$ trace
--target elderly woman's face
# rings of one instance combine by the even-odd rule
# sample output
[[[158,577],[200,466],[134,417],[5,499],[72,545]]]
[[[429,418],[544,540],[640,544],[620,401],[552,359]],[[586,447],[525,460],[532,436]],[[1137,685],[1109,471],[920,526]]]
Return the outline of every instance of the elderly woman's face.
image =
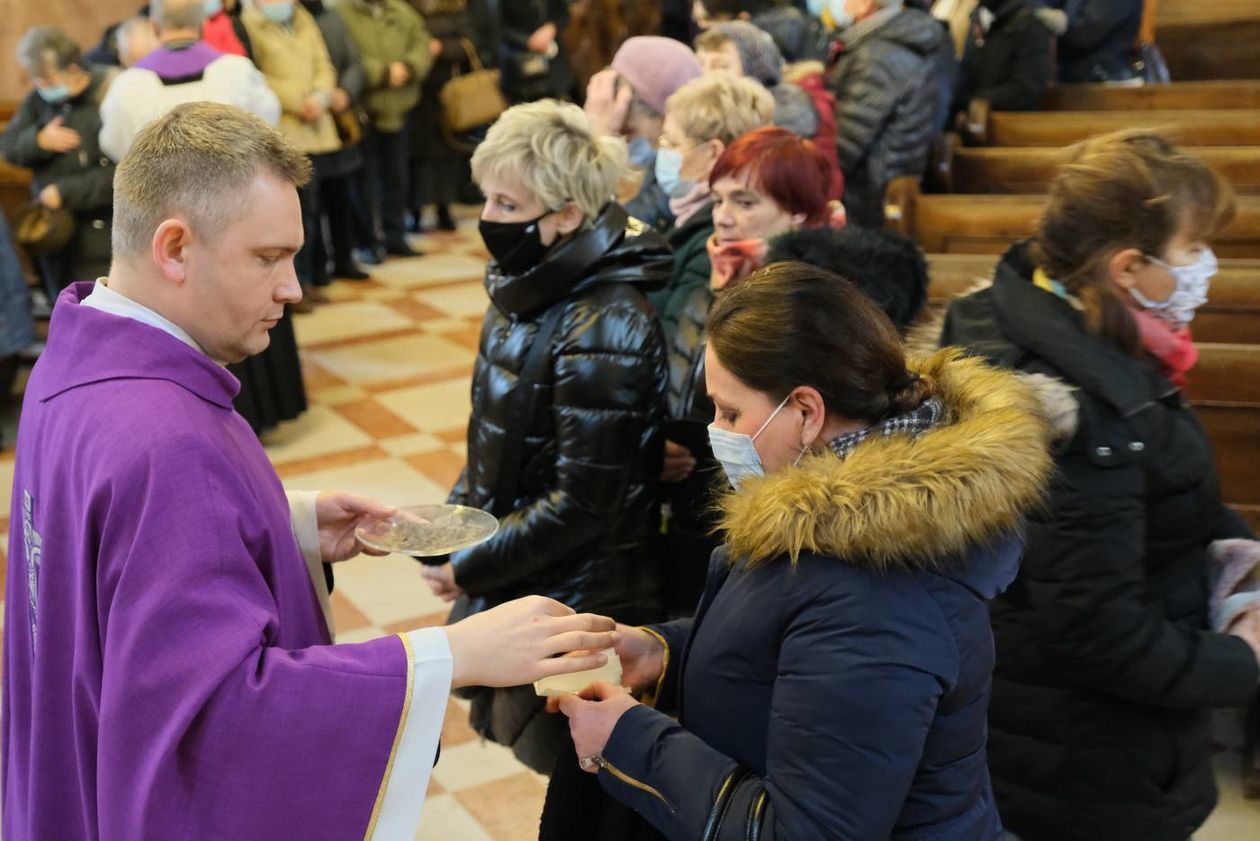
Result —
[[[479,185],[485,198],[481,219],[488,222],[505,223],[524,223],[538,220],[540,240],[544,246],[551,246],[561,236],[571,233],[582,221],[579,213],[576,218],[572,225],[567,217],[572,216],[573,208],[561,209],[545,207],[532,192],[513,179],[486,177]]]

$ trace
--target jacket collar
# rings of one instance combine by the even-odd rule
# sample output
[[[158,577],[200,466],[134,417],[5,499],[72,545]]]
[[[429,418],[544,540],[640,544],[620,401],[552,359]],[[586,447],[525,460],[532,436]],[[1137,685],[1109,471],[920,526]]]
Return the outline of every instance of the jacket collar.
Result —
[[[580,231],[568,239],[554,246],[537,266],[519,275],[503,275],[492,269],[487,271],[486,284],[487,291],[495,306],[507,313],[518,316],[525,316],[544,308],[568,296],[596,262],[625,236],[629,217],[619,204],[614,202],[607,205],[589,228]]]
[[[744,480],[739,491],[722,500],[722,526],[732,556],[751,565],[786,555],[794,560],[806,552],[826,555],[850,564],[884,571],[899,568],[932,568],[979,546],[992,546],[1019,529],[1024,513],[1040,501],[1052,464],[1048,449],[1049,427],[1041,420],[1034,391],[1012,374],[965,356],[957,349],[946,349],[911,365],[913,370],[936,383],[946,413],[943,422],[914,438],[904,435],[870,437],[843,459],[828,451],[805,458],[800,464],[761,478]]]
[[[1135,414],[1175,389],[1170,383],[1163,382],[1141,362],[1088,332],[1080,313],[1065,301],[1036,287],[1031,281],[1035,269],[1027,242],[1011,247],[998,266],[992,292],[994,303],[1006,332],[1015,342],[1043,359],[1063,374],[1066,379],[1127,417]],[[1134,376],[1140,366],[1142,376]]]
[[[230,410],[241,385],[233,375],[202,353],[161,329],[135,320],[81,305],[93,288],[93,282],[80,282],[66,289],[59,298],[51,319],[48,346],[38,363],[42,388],[32,396],[42,402],[80,386],[112,380],[162,380],[170,382],[219,407]]]

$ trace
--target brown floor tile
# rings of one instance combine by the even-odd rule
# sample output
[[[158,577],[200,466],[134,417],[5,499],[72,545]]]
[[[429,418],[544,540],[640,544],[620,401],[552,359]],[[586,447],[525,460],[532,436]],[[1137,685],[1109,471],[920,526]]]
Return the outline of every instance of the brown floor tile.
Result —
[[[445,789],[435,780],[431,778],[429,784],[426,794],[426,798],[440,796],[446,793]]]
[[[463,427],[437,431],[432,432],[433,435],[447,444],[462,444],[467,442],[467,426]]]
[[[482,331],[482,325],[479,323],[475,325],[451,331],[443,331],[440,335],[457,343],[475,352],[480,351],[480,343]]]
[[[331,608],[335,625],[338,632],[347,632],[367,627],[371,625],[370,621],[348,598],[334,588],[330,600]]]
[[[476,284],[480,286],[484,285],[484,278],[481,276],[472,276],[468,277],[429,283],[410,284],[401,288],[410,291],[430,291],[468,284]]]
[[[323,388],[342,386],[346,384],[344,380],[328,371],[302,354],[301,359],[301,364],[304,382],[307,390],[311,392],[317,391]]]
[[[0,517],[0,533],[8,533],[9,531],[10,520],[8,516]]]
[[[440,611],[388,624],[380,626],[386,634],[399,634],[420,628],[437,627],[445,626],[449,611],[445,609]]]
[[[444,449],[405,457],[406,461],[440,486],[445,487],[452,487],[458,478],[465,464],[465,459],[448,450]]]
[[[283,479],[306,473],[350,465],[365,461],[390,458],[389,454],[377,446],[370,446],[361,448],[275,465],[276,473]]]
[[[448,700],[446,715],[444,719],[441,737],[441,744],[446,747],[451,747],[475,741],[481,737],[470,727],[468,713],[452,700]]]
[[[444,313],[422,302],[410,297],[379,301],[380,303],[413,320],[419,322],[445,317]]]
[[[316,350],[327,350],[371,343],[414,335],[417,331],[415,327],[407,327],[397,329],[365,334],[320,342],[311,342],[304,345],[307,349]]]
[[[372,399],[337,404],[332,408],[375,439],[391,438],[415,433],[419,431],[412,425]]]
[[[495,841],[536,841],[538,834],[538,823],[546,791],[545,784],[530,772],[523,773],[454,793],[457,800],[481,825]]]
[[[461,365],[436,370],[404,378],[393,380],[383,380],[362,384],[363,389],[371,393],[377,393],[434,384],[455,379],[468,379],[470,367],[466,365]]]

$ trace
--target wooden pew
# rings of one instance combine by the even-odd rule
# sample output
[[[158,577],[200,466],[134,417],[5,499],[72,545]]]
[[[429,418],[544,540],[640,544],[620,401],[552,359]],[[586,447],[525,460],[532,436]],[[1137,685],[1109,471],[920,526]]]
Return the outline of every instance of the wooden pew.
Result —
[[[1067,147],[965,147],[948,134],[935,145],[930,185],[934,191],[953,193],[1035,193],[1044,192],[1068,157]],[[1260,147],[1217,146],[1182,148],[1213,168],[1228,180],[1239,194],[1260,195]]]
[[[984,146],[1045,147],[1064,146],[1095,136],[1123,129],[1142,128],[1160,130],[1181,146],[1260,146],[1260,110],[1205,110],[1119,111],[991,112],[986,115],[981,105],[976,105],[967,119],[965,137],[971,144]]]
[[[1219,274],[1213,279],[1208,303],[1200,309],[1193,324],[1193,332],[1198,342],[1260,344],[1260,260],[1222,260]],[[968,255],[929,254],[928,307],[940,307],[972,288],[981,280],[991,278],[997,259],[994,255]]]
[[[922,195],[916,178],[902,177],[890,182],[885,199],[885,216],[890,226],[915,240],[927,253],[968,254],[1001,253],[1011,242],[1031,236],[1035,231],[1046,201],[1045,195]],[[1219,257],[1260,258],[1260,196],[1240,196],[1235,221],[1215,239],[1213,245]]]
[[[1187,395],[1213,444],[1224,499],[1236,508],[1254,524],[1260,523],[1260,344],[1223,344],[1203,343],[1198,345],[1200,353],[1199,363],[1189,376]]]
[[[1042,101],[1042,109],[1046,111],[1129,111],[1213,109],[1219,110],[1260,108],[1260,80],[1218,81],[1178,81],[1164,85],[1147,85],[1135,87],[1106,84],[1076,84],[1053,86],[1048,89]]]
[[[1172,77],[1178,80],[1209,79],[1260,79],[1260,5],[1254,0],[1160,0],[1156,30],[1156,40],[1164,55]]]

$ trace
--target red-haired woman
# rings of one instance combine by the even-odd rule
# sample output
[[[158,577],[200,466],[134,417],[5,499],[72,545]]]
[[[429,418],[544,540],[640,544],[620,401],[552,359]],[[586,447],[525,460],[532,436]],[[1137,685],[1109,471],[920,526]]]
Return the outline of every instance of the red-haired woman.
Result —
[[[812,142],[782,128],[768,127],[752,131],[729,143],[709,173],[712,225],[708,238],[689,246],[691,255],[677,263],[667,303],[661,309],[669,355],[670,383],[666,455],[663,476],[667,518],[663,549],[669,608],[689,616],[703,588],[709,556],[718,543],[713,533],[712,487],[719,470],[707,447],[704,430],[714,414],[704,384],[702,336],[714,298],[733,281],[745,278],[764,263],[771,238],[803,227],[821,227],[832,222],[833,209],[828,197],[832,166]]]

